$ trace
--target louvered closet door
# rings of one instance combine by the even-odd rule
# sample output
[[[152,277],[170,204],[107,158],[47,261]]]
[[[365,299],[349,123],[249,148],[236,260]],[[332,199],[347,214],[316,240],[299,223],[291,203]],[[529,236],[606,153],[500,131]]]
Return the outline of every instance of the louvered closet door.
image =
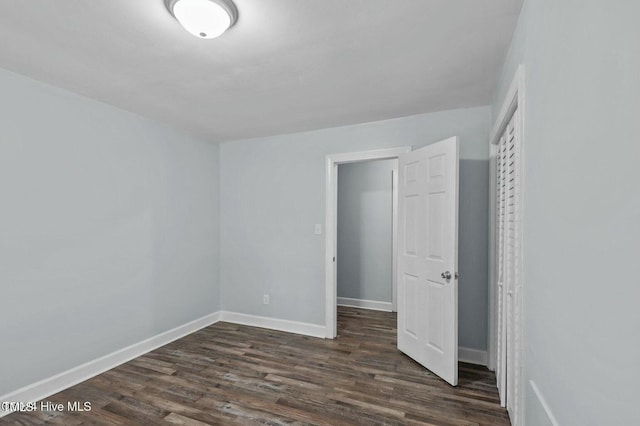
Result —
[[[497,169],[496,213],[496,249],[498,289],[498,319],[497,378],[502,404],[507,406],[513,424],[519,424],[520,414],[520,383],[521,379],[520,368],[521,326],[521,282],[520,275],[521,269],[520,260],[521,244],[520,231],[521,201],[521,178],[520,174],[521,150],[519,136],[519,115],[516,109],[499,141],[496,165]]]
[[[506,136],[504,133],[499,140],[496,161],[497,170],[496,175],[497,180],[496,183],[496,236],[497,296],[498,317],[496,374],[497,386],[499,390],[501,405],[506,407],[506,361],[507,357],[506,334],[506,314],[505,310],[506,298],[506,288],[504,284],[504,266],[505,240],[504,236],[506,204],[506,153],[507,149],[506,140]]]

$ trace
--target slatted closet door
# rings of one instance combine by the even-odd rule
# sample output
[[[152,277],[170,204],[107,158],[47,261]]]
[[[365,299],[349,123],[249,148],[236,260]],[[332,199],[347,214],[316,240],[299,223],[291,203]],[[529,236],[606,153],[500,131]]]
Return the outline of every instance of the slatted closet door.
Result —
[[[521,230],[520,218],[521,214],[521,172],[520,168],[521,154],[519,135],[519,115],[516,109],[499,140],[496,162],[496,248],[498,325],[497,342],[497,363],[496,374],[502,406],[506,405],[514,425],[520,424],[521,376],[521,344],[520,327],[522,307],[522,289],[520,276]]]
[[[496,377],[502,406],[506,406],[506,324],[505,301],[506,297],[504,285],[504,256],[505,250],[504,246],[506,203],[506,153],[507,147],[505,142],[506,138],[506,133],[500,137],[496,159],[497,172],[496,170],[496,223],[495,227],[496,231],[496,258],[497,294],[498,320],[497,343]]]

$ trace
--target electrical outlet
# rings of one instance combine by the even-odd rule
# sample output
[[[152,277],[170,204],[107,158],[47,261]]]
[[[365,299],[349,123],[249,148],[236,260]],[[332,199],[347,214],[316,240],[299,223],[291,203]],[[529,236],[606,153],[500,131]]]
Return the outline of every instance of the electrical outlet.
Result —
[[[322,225],[320,224],[315,224],[315,226],[314,231],[315,235],[321,235],[322,233]]]
[[[263,304],[268,305],[269,303],[269,295],[267,294],[266,293],[263,297]]]

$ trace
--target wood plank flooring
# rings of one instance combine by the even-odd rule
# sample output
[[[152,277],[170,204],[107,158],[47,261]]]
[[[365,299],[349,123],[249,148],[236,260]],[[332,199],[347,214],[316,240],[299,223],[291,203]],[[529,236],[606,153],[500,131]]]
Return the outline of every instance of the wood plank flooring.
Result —
[[[459,386],[453,388],[396,350],[396,314],[342,307],[338,307],[338,339],[326,340],[221,322],[208,327],[50,397],[46,401],[65,404],[69,401],[91,401],[92,409],[87,412],[47,412],[15,413],[0,419],[0,424],[22,425],[43,424],[69,425],[92,424],[168,424],[191,425],[243,424],[285,425],[296,424],[339,425],[510,425],[506,411],[500,407],[493,373],[484,368],[462,363],[459,367]]]

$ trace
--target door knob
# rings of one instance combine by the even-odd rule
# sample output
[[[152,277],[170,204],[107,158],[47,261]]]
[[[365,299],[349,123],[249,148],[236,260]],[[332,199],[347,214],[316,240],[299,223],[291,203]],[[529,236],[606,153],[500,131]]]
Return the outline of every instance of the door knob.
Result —
[[[441,277],[444,279],[448,280],[452,278],[452,275],[450,271],[446,271],[446,272],[441,273]]]

